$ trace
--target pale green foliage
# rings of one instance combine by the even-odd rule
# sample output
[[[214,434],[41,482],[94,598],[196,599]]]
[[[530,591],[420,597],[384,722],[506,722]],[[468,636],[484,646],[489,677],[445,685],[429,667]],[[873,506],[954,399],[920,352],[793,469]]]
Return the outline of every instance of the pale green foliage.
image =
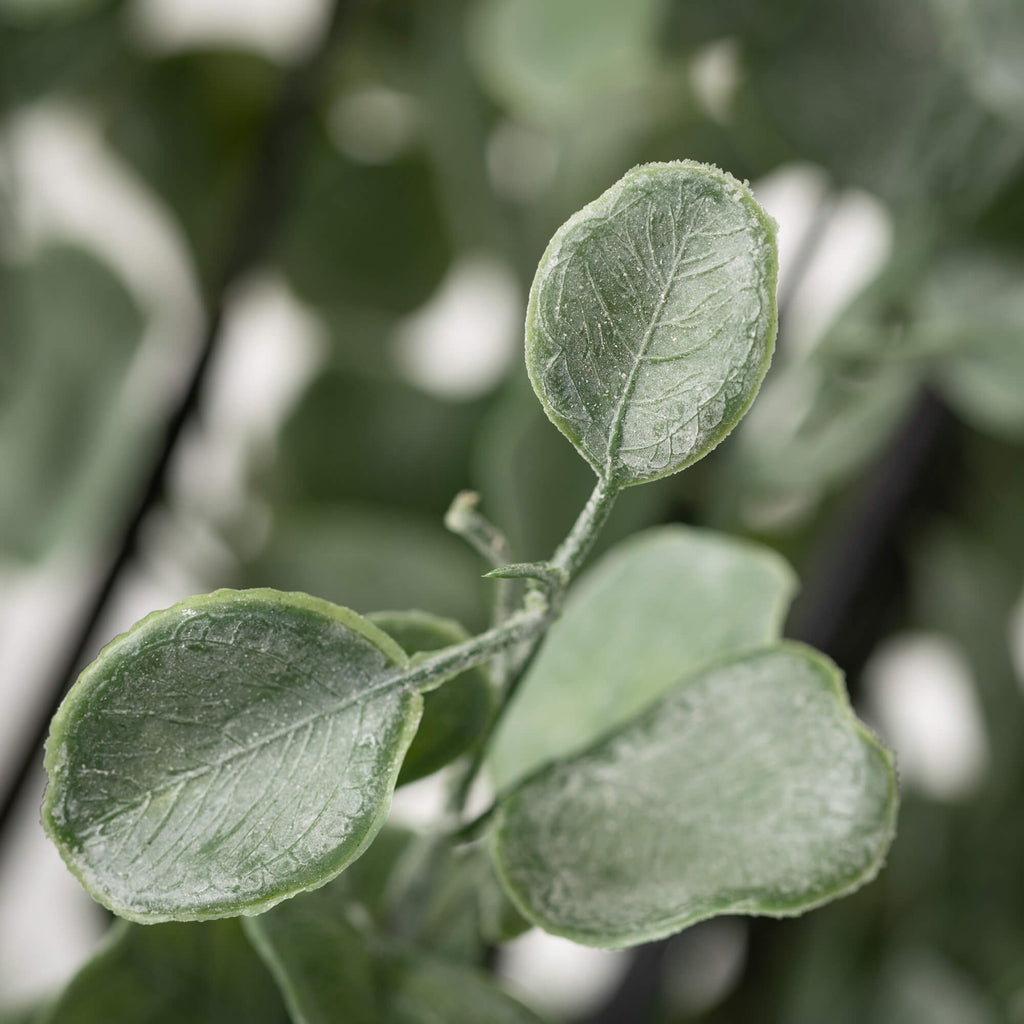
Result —
[[[684,676],[726,656],[764,645],[779,637],[783,618],[795,585],[791,570],[781,558],[765,549],[712,532],[673,526],[651,530],[618,546],[581,578],[509,707],[491,747],[489,765],[494,783],[502,790],[544,764],[576,752],[630,720]]]
[[[550,418],[564,432],[603,480],[618,487],[657,479],[691,465],[718,444],[747,410],[768,367],[776,333],[774,226],[745,187],[715,167],[682,162],[639,166],[569,220],[556,233],[541,260],[530,296],[526,327],[527,363],[532,383]]]
[[[149,616],[111,644],[81,678],[54,721],[46,758],[51,778],[42,820],[69,865],[96,898],[124,917],[142,921],[205,919],[265,909],[289,894],[324,883],[357,856],[384,822],[396,776],[422,710],[420,695],[382,685],[406,657],[388,637],[355,614],[304,595],[221,591]]]
[[[892,837],[896,793],[891,758],[855,719],[847,704],[840,674],[830,662],[802,647],[787,644],[750,655],[686,678],[647,712],[594,748],[539,774],[502,802],[494,842],[499,870],[526,916],[546,929],[598,947],[632,945],[671,934],[702,918],[724,913],[795,914],[860,885],[876,872]]]
[[[378,612],[371,620],[320,599],[268,590],[219,591],[153,614],[108,646],[82,676],[56,716],[47,750],[46,828],[88,891],[117,914],[145,922],[262,914],[244,927],[278,984],[293,1020],[313,1024],[339,1019],[394,1024],[528,1023],[536,1018],[472,969],[486,944],[516,934],[529,921],[587,944],[621,946],[664,936],[715,913],[792,914],[852,890],[877,872],[893,833],[897,789],[890,757],[852,715],[837,668],[805,648],[778,642],[795,579],[782,558],[753,544],[682,526],[653,530],[607,555],[575,590],[567,591],[622,488],[676,472],[710,452],[745,413],[768,367],[776,331],[774,226],[741,183],[714,167],[685,162],[639,166],[559,229],[539,265],[526,324],[527,367],[543,408],[598,474],[594,493],[549,561],[510,564],[508,541],[479,511],[475,494],[461,495],[445,522],[490,562],[497,594],[492,628],[473,637],[449,620],[417,612]],[[350,871],[324,886],[366,851],[380,830],[396,783],[430,772],[461,756],[440,830],[420,841],[387,832]],[[475,822],[464,821],[470,787],[488,758],[501,795]],[[328,587],[348,585],[320,545],[300,532]],[[111,974],[116,989],[121,963],[106,953],[75,982]],[[193,932],[154,930],[173,945]],[[349,555],[366,557],[362,538]]]

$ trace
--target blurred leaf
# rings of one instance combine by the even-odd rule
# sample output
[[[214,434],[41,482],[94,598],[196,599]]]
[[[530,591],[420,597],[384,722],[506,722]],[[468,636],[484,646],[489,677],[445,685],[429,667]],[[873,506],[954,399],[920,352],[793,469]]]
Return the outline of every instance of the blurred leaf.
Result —
[[[489,984],[481,974],[466,967],[438,960],[421,951],[397,950],[356,926],[344,885],[331,885],[316,893],[296,897],[262,916],[245,921],[247,932],[279,982],[294,1018],[309,1024],[332,1024],[339,1020],[339,1008],[344,1007],[344,1019],[355,1024],[477,1024],[484,1021],[502,1024],[535,1024],[539,1018]]]
[[[1020,122],[1024,119],[1024,10],[1016,0],[974,0],[969,4],[959,3],[954,0],[930,0],[950,59],[961,71],[979,102]]]
[[[392,509],[339,505],[279,509],[267,546],[244,570],[244,579],[251,585],[318,594],[345,606],[366,610],[412,606],[465,623],[470,630],[484,627],[488,592],[494,583],[480,579],[485,567],[464,542],[446,532],[439,522]]]
[[[745,186],[716,168],[690,163],[649,164],[635,169],[559,228],[542,257],[531,292],[527,316],[527,365],[533,385],[550,419],[573,443],[601,479],[617,488],[665,477],[700,459],[727,435],[752,402],[770,361],[775,339],[776,230]]]
[[[936,375],[946,397],[973,426],[1001,435],[1018,438],[1024,437],[1024,298],[1020,287],[1024,265],[1018,256],[989,251],[960,251],[949,254],[939,261],[915,297],[912,334],[941,353],[948,353],[938,364]]]
[[[78,97],[102,92],[102,88],[121,80],[128,57],[122,30],[122,0],[67,0],[68,10],[55,11],[50,3],[38,3],[34,0],[9,0],[10,6],[0,6],[0,109],[10,111],[48,95],[74,95]]]
[[[402,766],[398,781],[400,785],[433,773],[465,752],[480,735],[489,718],[492,702],[489,678],[484,667],[477,666],[448,681],[443,686],[424,695],[423,717]],[[455,621],[418,611],[378,612],[367,616],[371,622],[390,636],[410,656],[453,645],[469,639],[467,631]]]
[[[764,34],[744,40],[746,74],[737,103],[736,132],[765,136],[780,133],[795,158],[823,163],[839,181],[861,185],[902,206],[929,216],[928,201],[942,201],[945,220],[977,211],[1015,167],[1024,149],[1024,136],[977,104],[946,60],[928,0],[905,0],[895,5],[883,0],[835,0],[827,4],[803,4],[802,17],[791,19],[791,31],[781,35],[766,16],[759,24]]]
[[[548,762],[579,751],[639,713],[682,678],[721,659],[777,639],[795,584],[790,568],[771,550],[711,532],[674,526],[651,530],[624,542],[595,565],[571,591],[561,618],[552,626],[534,664],[522,682],[497,731],[488,755],[494,785],[502,789]]]
[[[973,980],[932,949],[901,950],[890,958],[883,968],[882,981],[870,1012],[870,1019],[880,1024],[995,1024],[1004,1019]]]
[[[90,894],[120,915],[137,921],[198,920],[259,912],[300,891],[322,885],[360,855],[384,823],[400,766],[420,717],[423,701],[417,692],[381,683],[407,660],[391,639],[353,612],[301,594],[223,590],[153,613],[107,646],[81,676],[55,716],[45,754],[49,781],[43,813],[46,830]]]
[[[542,771],[501,800],[493,848],[499,872],[525,916],[547,930],[589,945],[622,947],[664,937],[706,917],[734,913],[790,916],[854,890],[876,874],[893,836],[897,795],[892,759],[852,715],[838,670],[821,656],[796,644],[764,650],[689,676],[639,718],[585,752]]]
[[[905,416],[920,387],[926,366],[912,361],[900,362],[870,353],[858,359],[837,359],[824,352],[782,367],[768,379],[748,419],[741,424],[730,452],[732,459],[716,482],[720,490],[734,489],[742,507],[740,520],[762,527],[771,522],[765,513],[793,496],[809,500],[799,506],[808,510],[825,492],[849,481],[881,448]],[[879,330],[876,344],[884,344],[887,336]]]
[[[201,270],[207,275],[219,271],[228,254],[226,248],[229,231],[233,231],[240,215],[240,202],[248,187],[260,135],[281,82],[281,71],[265,59],[246,52],[193,52],[163,57],[141,65],[130,86],[119,94],[110,114],[109,142],[142,174],[180,219]]]
[[[48,1013],[44,1013],[40,1024],[110,1024],[124,1020],[139,1024],[180,1024],[183,1020],[200,1024],[287,1024],[289,1019],[271,978],[243,936],[237,920],[193,924],[169,924],[147,927],[123,924],[116,926],[106,947],[77,974]]]
[[[657,63],[657,38],[664,6],[663,0],[634,0],[630,5],[611,0],[476,0],[468,22],[470,54],[484,83],[512,113],[524,119],[548,123],[569,122],[586,110],[592,111],[611,95],[642,86],[651,75]]]
[[[480,412],[479,404],[445,402],[403,383],[330,368],[314,382],[281,432],[271,488],[294,501],[326,502],[355,500],[423,511],[440,519],[454,495],[467,485],[470,447]]]
[[[109,522],[111,491],[131,476],[130,452],[139,446],[140,437],[123,436],[127,420],[121,392],[141,334],[143,318],[120,282],[100,262],[76,249],[50,248],[29,265],[0,268],[0,311],[3,315],[5,340],[2,370],[10,374],[0,395],[0,478],[7,483],[0,490],[0,552],[38,558],[57,540]]]
[[[389,164],[359,165],[343,155],[321,130],[311,141],[303,175],[286,217],[277,254],[300,297],[319,307],[369,306],[405,313],[424,303],[439,284],[451,258],[447,227],[438,206],[430,170],[421,157],[408,154]]]

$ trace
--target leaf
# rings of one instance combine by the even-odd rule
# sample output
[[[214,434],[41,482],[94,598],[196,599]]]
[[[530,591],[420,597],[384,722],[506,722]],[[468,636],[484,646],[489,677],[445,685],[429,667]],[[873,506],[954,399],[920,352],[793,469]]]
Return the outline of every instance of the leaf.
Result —
[[[538,1018],[516,1001],[493,987],[479,972],[464,966],[436,959],[419,950],[398,949],[359,924],[344,883],[341,879],[322,891],[285,902],[267,914],[243,922],[246,931],[278,981],[294,1020],[303,1024],[335,1024],[339,1019],[339,1007],[344,1007],[346,1024],[435,1024],[537,1024]]]
[[[384,823],[398,771],[421,714],[421,696],[386,681],[407,659],[388,636],[351,611],[305,595],[257,591],[218,591],[152,614],[107,646],[80,678],[54,719],[45,757],[50,779],[43,810],[43,825],[89,893],[114,912],[137,921],[196,920],[263,911],[291,894],[321,885],[358,857]]]
[[[286,424],[278,441],[273,480],[276,491],[293,499],[321,502],[353,500],[416,510],[440,520],[454,494],[466,485],[470,451],[480,411],[479,404],[442,401],[399,381],[331,367],[316,379]],[[372,443],[351,444],[354,436],[372,439]]]
[[[490,716],[492,700],[488,675],[482,667],[476,665],[425,695],[422,720],[404,761],[399,777],[399,785],[429,775],[465,752],[480,735]],[[470,635],[456,621],[418,611],[373,613],[368,619],[397,642],[409,656],[436,650],[468,640]]]
[[[578,752],[614,728],[625,724],[683,677],[727,656],[756,648],[779,637],[782,620],[795,587],[794,575],[784,561],[770,550],[709,531],[673,526],[649,530],[616,547],[583,576],[568,597],[562,617],[552,626],[536,660],[509,707],[494,738],[488,763],[497,788],[504,788],[549,761]]]
[[[468,546],[443,528],[439,521],[389,507],[346,504],[282,505],[275,509],[273,528],[265,549],[245,569],[245,579],[255,585],[268,585],[283,590],[297,590],[320,595],[336,603],[357,608],[417,607],[465,623],[470,629],[486,627],[486,600],[492,583],[482,580],[479,558]]]
[[[615,94],[630,94],[653,77],[658,66],[657,33],[664,6],[662,0],[636,0],[626,5],[614,0],[560,0],[559,4],[538,0],[484,0],[470,9],[468,48],[481,77],[495,97],[521,118],[554,125],[572,125],[583,110],[593,110]]]
[[[126,1020],[138,1024],[180,1024],[183,1020],[200,1024],[287,1024],[289,1017],[269,974],[246,941],[236,920],[197,924],[172,924],[150,927],[121,924],[116,926],[106,947],[76,975],[50,1010],[41,1017],[40,1024],[107,1024]]]
[[[50,247],[25,267],[0,268],[0,318],[4,324],[0,372],[5,379],[0,388],[0,478],[7,484],[0,488],[0,552],[35,559],[60,541],[109,528],[111,504],[130,481],[134,488],[135,461],[146,437],[145,422],[126,396],[125,387],[142,332],[143,318],[121,281],[92,256],[76,248]]]
[[[548,415],[603,479],[620,487],[652,480],[676,472],[701,458],[727,435],[751,403],[770,362],[776,330],[775,290],[777,266],[773,225],[745,186],[717,168],[688,161],[638,166],[559,228],[541,259],[531,291],[526,322],[526,359],[531,381]]]
[[[108,133],[112,146],[135,168],[174,211],[191,244],[192,253],[206,279],[220,273],[225,245],[239,218],[258,150],[259,139],[282,81],[282,70],[260,55],[238,51],[195,51],[174,54],[141,63],[113,106]]]
[[[637,720],[585,753],[538,774],[501,802],[492,846],[499,873],[524,915],[547,930],[588,945],[622,947],[667,936],[711,915],[737,914],[794,915],[852,890],[876,875],[893,834],[897,792],[891,757],[852,715],[838,670],[823,657],[797,644],[784,644],[706,670],[685,680]]]
[[[913,299],[911,337],[943,354],[935,366],[937,381],[947,399],[967,421],[978,429],[1013,439],[1024,437],[1024,302],[1020,295],[1021,262],[994,249],[956,249],[939,259]]]
[[[310,142],[303,175],[287,212],[278,251],[289,279],[302,299],[327,309],[350,304],[407,313],[427,300],[440,283],[451,257],[451,245],[429,166],[421,156],[409,153],[386,165],[358,165],[336,149],[322,127]]]

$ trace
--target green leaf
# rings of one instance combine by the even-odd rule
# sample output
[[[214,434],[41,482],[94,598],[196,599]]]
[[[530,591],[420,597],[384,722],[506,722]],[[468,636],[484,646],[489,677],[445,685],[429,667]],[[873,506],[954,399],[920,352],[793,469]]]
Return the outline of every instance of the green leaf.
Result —
[[[143,318],[121,281],[96,258],[77,248],[51,247],[25,266],[0,267],[0,319],[5,327],[0,351],[0,477],[7,485],[0,488],[0,553],[39,558],[55,543],[109,528],[112,504],[128,486],[137,486],[133,473],[140,450],[145,448],[146,424],[124,390],[142,332]]]
[[[547,930],[589,945],[621,947],[664,937],[702,919],[719,914],[793,915],[853,890],[876,874],[893,834],[897,794],[892,759],[851,713],[838,669],[819,654],[788,643],[692,675],[631,724],[583,754],[540,773],[502,801],[492,846],[499,872],[524,915]]]
[[[192,247],[193,255],[206,277],[220,273],[226,241],[239,219],[261,135],[283,76],[280,69],[261,56],[246,52],[195,51],[175,54],[140,64],[112,109],[108,134],[113,147],[140,173],[177,215]]]
[[[110,1024],[124,1020],[139,1024],[181,1024],[182,1020],[202,1024],[287,1024],[289,1018],[271,977],[245,939],[236,920],[196,924],[171,924],[152,927],[118,924],[105,948],[76,975],[47,1014],[42,1015],[40,1024]]]
[[[526,358],[531,381],[549,417],[572,442],[601,478],[620,487],[661,478],[695,462],[724,439],[749,406],[770,363],[776,330],[775,290],[777,267],[774,226],[745,186],[717,168],[688,161],[638,166],[559,228],[541,259],[531,291],[526,322]]]
[[[245,578],[250,584],[318,594],[336,603],[359,609],[417,607],[465,623],[469,629],[486,627],[486,599],[493,584],[481,579],[480,558],[461,540],[444,529],[439,520],[431,520],[414,513],[383,506],[367,506],[342,503],[304,506],[279,505],[266,547],[245,569]]]
[[[947,253],[940,259],[914,298],[911,336],[920,344],[944,353],[935,366],[939,386],[958,412],[976,428],[1014,439],[1024,435],[1024,304],[1019,287],[1023,269],[1021,261],[995,249],[963,249]]]
[[[583,110],[593,110],[615,94],[632,93],[652,78],[658,67],[657,33],[664,3],[660,0],[635,0],[628,4],[610,0],[484,0],[473,7],[468,25],[469,50],[483,82],[517,116],[547,124],[573,124]]]
[[[408,154],[387,165],[358,165],[337,150],[322,127],[310,142],[304,164],[305,171],[286,213],[278,254],[294,288],[304,300],[329,309],[347,305],[408,312],[427,300],[440,282],[451,258],[451,245],[430,169],[421,156]]]
[[[114,912],[137,921],[196,920],[263,911],[287,896],[325,883],[359,855],[379,830],[387,814],[396,777],[422,711],[420,695],[386,681],[407,659],[391,639],[355,613],[305,595],[260,591],[222,591],[194,598],[149,616],[111,643],[82,675],[54,719],[45,759],[50,778],[42,821],[70,867],[94,897]]]
[[[465,752],[480,735],[490,716],[492,700],[488,674],[482,667],[476,665],[425,695],[423,717],[403,764],[398,784],[404,784],[432,773]],[[373,613],[369,619],[397,642],[409,656],[436,650],[469,640],[468,632],[455,621],[419,611]]]
[[[552,626],[536,660],[509,707],[494,738],[489,763],[495,784],[502,789],[545,763],[576,752],[633,718],[683,677],[721,659],[777,639],[796,582],[787,564],[770,550],[709,531],[673,526],[649,530],[618,546],[593,567],[570,593],[562,617]]]
[[[435,1024],[537,1024],[539,1018],[493,986],[476,970],[433,958],[418,950],[399,950],[368,930],[351,902],[343,879],[321,891],[288,901],[267,914],[244,922],[246,931],[278,981],[294,1020],[303,1024],[336,1024],[343,1006],[346,1024]]]

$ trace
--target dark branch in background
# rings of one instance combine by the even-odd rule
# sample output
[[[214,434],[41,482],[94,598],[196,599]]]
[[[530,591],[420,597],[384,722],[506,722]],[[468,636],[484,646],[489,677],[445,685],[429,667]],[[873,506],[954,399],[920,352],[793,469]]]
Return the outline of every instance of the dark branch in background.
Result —
[[[311,57],[287,74],[279,98],[268,116],[262,132],[247,191],[240,204],[238,220],[226,239],[220,268],[207,284],[206,292],[210,311],[197,358],[190,376],[168,417],[159,451],[92,600],[75,633],[61,670],[56,674],[34,729],[26,738],[0,805],[0,838],[4,833],[20,796],[39,765],[50,721],[89,653],[89,642],[126,566],[135,555],[142,523],[164,497],[167,475],[184,428],[198,408],[202,391],[221,333],[226,293],[231,284],[265,257],[282,220],[301,163],[302,145],[327,60],[336,40],[347,10],[345,0],[337,0],[329,26]]]

